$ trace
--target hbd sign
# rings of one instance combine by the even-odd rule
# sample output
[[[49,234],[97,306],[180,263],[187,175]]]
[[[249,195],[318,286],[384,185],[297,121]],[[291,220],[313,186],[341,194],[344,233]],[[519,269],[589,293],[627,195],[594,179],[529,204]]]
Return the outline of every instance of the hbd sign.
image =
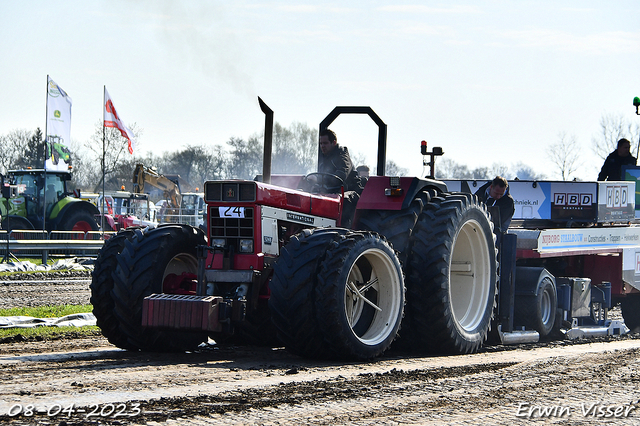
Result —
[[[606,186],[606,207],[610,208],[623,207],[627,207],[628,193],[628,186]]]
[[[557,206],[591,206],[593,199],[593,195],[588,193],[554,193],[554,204]]]

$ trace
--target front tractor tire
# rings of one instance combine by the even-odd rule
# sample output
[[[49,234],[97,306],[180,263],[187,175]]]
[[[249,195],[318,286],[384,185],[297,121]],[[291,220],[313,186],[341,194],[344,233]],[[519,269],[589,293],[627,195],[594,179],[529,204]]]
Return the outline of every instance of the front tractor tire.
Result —
[[[319,324],[323,324],[323,333],[326,346],[334,357],[362,360],[371,359],[380,355],[388,349],[396,337],[404,314],[405,292],[403,272],[399,261],[394,251],[384,238],[374,233],[350,233],[334,244],[330,245],[318,275],[318,284],[315,291],[316,319]]]
[[[206,245],[204,233],[200,230],[191,226],[170,224],[153,229],[137,230],[131,240],[125,242],[125,247],[117,258],[117,267],[113,276],[114,280],[113,289],[111,293],[114,304],[114,314],[119,323],[119,335],[113,339],[118,342],[126,339],[126,345],[118,345],[125,349],[133,348],[145,351],[172,352],[190,350],[207,340],[207,334],[202,332],[193,332],[153,329],[142,327],[142,311],[143,299],[153,293],[188,294],[194,291],[198,265],[197,254],[197,246]]]
[[[126,337],[119,330],[120,324],[114,313],[114,303],[111,294],[113,289],[114,281],[112,276],[117,266],[117,258],[124,248],[126,241],[130,241],[135,234],[133,229],[127,229],[106,240],[97,257],[92,274],[92,281],[90,285],[91,295],[90,301],[93,306],[93,313],[101,330],[103,335],[114,345],[122,348],[131,349],[136,348],[128,344]]]
[[[314,300],[318,274],[321,263],[325,257],[329,244],[338,240],[350,231],[340,228],[322,228],[318,229],[307,229],[294,236],[290,240],[282,249],[279,257],[274,266],[274,271],[270,286],[269,310],[271,315],[271,320],[276,329],[278,338],[290,352],[306,357],[328,357],[330,353],[326,349],[321,332],[321,325],[316,320]]]
[[[397,334],[404,313],[404,282],[400,263],[390,245],[378,234],[367,232],[354,232],[340,228],[326,228],[305,231],[293,237],[283,249],[274,267],[274,275],[270,285],[271,295],[269,302],[272,320],[278,331],[278,337],[289,351],[308,358],[365,360],[373,358],[383,353],[391,344]]]
[[[407,320],[409,331],[403,338],[405,346],[432,352],[458,353],[462,354],[476,352],[487,338],[496,301],[497,287],[497,256],[492,223],[485,206],[472,194],[450,193],[434,197],[425,207],[414,229],[407,275]]]

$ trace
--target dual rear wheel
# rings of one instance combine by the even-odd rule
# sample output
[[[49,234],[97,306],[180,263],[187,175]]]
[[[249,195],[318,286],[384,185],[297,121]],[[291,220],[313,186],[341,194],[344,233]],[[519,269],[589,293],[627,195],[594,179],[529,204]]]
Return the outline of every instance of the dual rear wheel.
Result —
[[[283,249],[283,253],[274,267],[274,277],[271,283],[270,311],[279,337],[290,350],[303,356],[321,358],[371,359],[381,354],[391,345],[400,327],[404,309],[404,281],[400,263],[390,245],[378,234],[366,232],[351,232],[341,229],[322,229],[317,231],[308,230],[295,237]]]

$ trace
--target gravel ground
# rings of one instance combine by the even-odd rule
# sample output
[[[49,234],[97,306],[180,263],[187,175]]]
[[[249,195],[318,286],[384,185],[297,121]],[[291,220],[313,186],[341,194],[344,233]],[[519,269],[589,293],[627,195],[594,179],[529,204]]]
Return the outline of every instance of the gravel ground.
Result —
[[[347,363],[306,360],[292,355],[280,348],[269,348],[208,345],[193,353],[171,354],[129,352],[117,349],[100,336],[78,338],[71,335],[55,341],[7,342],[0,344],[0,424],[19,425],[84,425],[89,424],[186,425],[237,424],[301,425],[473,424],[480,425],[545,424],[593,425],[608,424],[625,425],[640,424],[640,336],[632,335],[569,342],[563,341],[513,346],[485,347],[479,354],[458,356],[431,356],[393,350],[373,362]],[[25,283],[16,278],[12,283],[0,282],[0,307],[31,306],[64,303],[89,303],[88,281],[61,281],[66,279],[83,279],[74,273],[73,277],[58,276],[53,282]]]

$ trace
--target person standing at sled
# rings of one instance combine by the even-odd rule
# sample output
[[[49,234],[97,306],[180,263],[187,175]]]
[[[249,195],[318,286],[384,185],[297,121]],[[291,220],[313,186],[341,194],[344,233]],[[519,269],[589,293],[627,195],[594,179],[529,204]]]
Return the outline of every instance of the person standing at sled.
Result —
[[[622,173],[622,167],[626,165],[636,166],[637,159],[630,154],[630,141],[622,137],[617,144],[617,149],[608,155],[598,176],[598,181],[619,181],[624,180]]]
[[[489,206],[495,206],[499,208],[500,216],[500,226],[499,228],[502,233],[506,232],[511,222],[513,215],[515,212],[515,205],[513,197],[509,193],[509,188],[507,180],[501,176],[497,176],[491,181],[480,187],[474,194],[482,201]]]
[[[318,168],[318,173],[326,173],[337,176],[343,181],[345,190],[344,199],[345,203],[343,211],[342,227],[350,227],[355,211],[356,205],[363,188],[358,173],[354,168],[347,148],[338,145],[336,133],[328,129],[320,131],[319,140],[319,144],[321,152]],[[336,193],[340,190],[337,186]]]

